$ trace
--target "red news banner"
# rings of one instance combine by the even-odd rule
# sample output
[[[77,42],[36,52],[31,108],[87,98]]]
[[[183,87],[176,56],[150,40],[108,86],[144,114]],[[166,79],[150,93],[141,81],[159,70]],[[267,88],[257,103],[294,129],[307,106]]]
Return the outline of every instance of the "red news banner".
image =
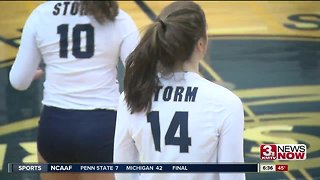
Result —
[[[289,170],[288,165],[275,165],[276,172],[277,171],[288,171]]]

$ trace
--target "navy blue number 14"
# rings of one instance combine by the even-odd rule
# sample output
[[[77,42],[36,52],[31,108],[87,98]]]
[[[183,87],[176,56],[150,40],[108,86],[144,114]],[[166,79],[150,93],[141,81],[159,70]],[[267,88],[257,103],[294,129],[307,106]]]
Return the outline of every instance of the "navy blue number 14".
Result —
[[[180,146],[180,152],[183,153],[188,153],[189,151],[189,146],[191,146],[191,139],[188,135],[188,112],[175,112],[174,117],[173,117],[166,134],[165,137],[165,145],[176,145]],[[153,111],[149,113],[147,117],[147,121],[151,123],[151,128],[154,141],[155,149],[155,150],[160,152],[161,151],[160,144],[160,137],[161,132],[160,131],[159,112],[157,111]],[[179,126],[180,126],[180,137],[175,137],[176,131],[177,131]]]
[[[74,57],[79,58],[89,58],[93,56],[94,54],[94,27],[90,24],[78,24],[73,28],[72,35],[72,45],[73,43],[72,49],[72,53]],[[62,24],[57,27],[57,33],[60,34],[60,50],[59,54],[61,58],[68,58],[68,37],[69,25],[67,24]],[[81,32],[83,32],[86,34],[86,38],[85,49],[83,52],[81,49]]]

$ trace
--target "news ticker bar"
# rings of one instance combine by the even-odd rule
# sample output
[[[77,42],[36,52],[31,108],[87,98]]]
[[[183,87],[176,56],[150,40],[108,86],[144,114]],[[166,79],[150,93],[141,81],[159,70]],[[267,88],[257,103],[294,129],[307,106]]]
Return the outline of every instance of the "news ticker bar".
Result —
[[[288,171],[288,165],[261,165],[258,163],[231,164],[51,164],[38,164],[8,163],[8,173],[25,172],[39,172],[43,173],[66,172],[90,172],[113,173],[183,173],[196,172],[200,173],[211,172],[221,172],[225,173],[230,172],[236,172],[255,173],[259,172],[282,171]]]

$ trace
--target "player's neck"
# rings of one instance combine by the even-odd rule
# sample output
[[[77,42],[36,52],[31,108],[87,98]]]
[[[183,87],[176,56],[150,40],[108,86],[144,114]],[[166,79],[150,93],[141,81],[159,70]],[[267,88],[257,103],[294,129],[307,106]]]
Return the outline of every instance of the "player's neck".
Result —
[[[194,60],[189,60],[183,63],[184,64],[177,65],[175,66],[174,71],[175,72],[192,72],[200,74],[199,73],[199,62],[195,60],[193,61]]]
[[[184,63],[183,66],[184,71],[193,72],[200,74],[199,73],[199,62],[197,61],[188,61]]]

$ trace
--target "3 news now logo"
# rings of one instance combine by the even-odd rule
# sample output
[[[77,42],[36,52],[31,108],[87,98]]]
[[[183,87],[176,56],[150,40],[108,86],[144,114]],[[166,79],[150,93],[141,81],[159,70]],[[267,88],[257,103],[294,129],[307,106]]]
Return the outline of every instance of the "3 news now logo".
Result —
[[[307,153],[307,149],[305,144],[263,144],[261,145],[260,146],[260,156],[261,160],[305,160],[306,158]]]

